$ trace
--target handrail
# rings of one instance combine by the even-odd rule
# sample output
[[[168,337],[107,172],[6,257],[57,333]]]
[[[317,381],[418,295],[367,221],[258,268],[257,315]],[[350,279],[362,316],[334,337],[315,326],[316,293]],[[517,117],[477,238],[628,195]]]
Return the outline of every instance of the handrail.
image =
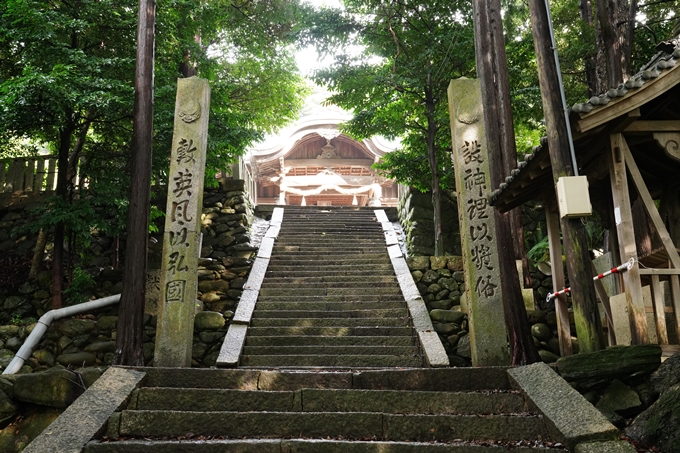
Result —
[[[23,344],[12,360],[2,373],[3,375],[14,374],[19,371],[25,362],[31,356],[33,349],[38,343],[48,328],[52,321],[66,317],[108,306],[119,302],[122,295],[119,294],[80,304],[48,311],[39,319],[35,327]]]

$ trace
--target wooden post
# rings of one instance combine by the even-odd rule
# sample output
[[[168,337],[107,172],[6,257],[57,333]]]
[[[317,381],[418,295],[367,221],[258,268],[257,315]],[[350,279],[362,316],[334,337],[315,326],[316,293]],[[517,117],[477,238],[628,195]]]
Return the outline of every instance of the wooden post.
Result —
[[[664,296],[661,289],[660,279],[658,275],[651,275],[651,283],[652,303],[654,311],[658,345],[665,345],[669,344],[668,334],[667,333],[664,302]]]
[[[549,242],[550,258],[552,273],[553,292],[558,291],[565,287],[565,282],[562,258],[558,214],[551,209],[546,205],[545,211],[547,231]],[[572,355],[571,334],[566,295],[559,295],[554,299],[558,330],[558,337],[561,356],[565,356]]]
[[[680,340],[680,277],[677,275],[671,275],[670,280],[671,300],[674,312],[676,333],[676,337]]]
[[[474,0],[473,5],[474,11],[475,41],[477,72],[481,87],[481,95],[484,106],[483,111],[487,127],[485,128],[489,158],[489,172],[491,183],[491,190],[495,190],[516,165],[516,152],[509,93],[510,93],[499,0]],[[520,208],[516,208],[511,212],[501,214],[494,208],[494,219],[496,226],[496,242],[499,253],[499,263],[500,281],[503,293],[503,306],[510,347],[511,365],[524,365],[536,362],[540,359],[532,337],[519,281],[515,259],[519,250],[517,245],[513,240],[513,229],[515,239],[524,240],[520,225],[518,231],[517,220]]]
[[[529,0],[532,30],[538,65],[539,79],[548,138],[548,143],[554,183],[561,177],[575,175],[571,160],[566,118],[561,96],[561,88],[557,71],[557,62],[555,61],[549,27],[549,16],[545,0]],[[581,352],[589,352],[602,349],[605,343],[590,269],[590,258],[587,247],[585,228],[580,219],[562,218],[561,224],[575,320],[577,335]]]
[[[138,8],[137,49],[135,84],[135,95],[132,143],[131,192],[127,223],[126,261],[117,327],[117,340],[113,364],[120,365],[143,366],[144,313],[147,267],[148,225],[149,219],[153,128],[153,96],[155,0],[139,0]]]
[[[642,289],[633,227],[625,160],[621,147],[623,138],[621,134],[615,134],[610,137],[611,147],[611,152],[609,156],[609,166],[616,226],[619,243],[619,250],[621,261],[625,262],[632,258],[635,262],[633,268],[621,274],[623,280],[631,329],[631,344],[649,344],[648,329],[642,293]]]

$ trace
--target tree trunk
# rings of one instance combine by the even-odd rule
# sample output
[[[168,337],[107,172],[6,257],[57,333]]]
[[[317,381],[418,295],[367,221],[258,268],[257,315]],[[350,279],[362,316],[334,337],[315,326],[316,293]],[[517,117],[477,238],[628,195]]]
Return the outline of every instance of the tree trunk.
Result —
[[[586,75],[586,81],[588,88],[588,96],[591,97],[597,95],[596,55],[594,53],[584,57],[584,64]],[[592,26],[592,10],[590,0],[579,0],[579,10],[580,18],[587,26]],[[596,43],[592,43],[593,46]],[[595,49],[592,51],[596,52]]]
[[[481,93],[484,106],[485,128],[490,161],[489,168],[492,190],[497,188],[509,172],[508,168],[514,168],[516,163],[516,152],[510,104],[507,65],[500,13],[500,2],[496,0],[473,0],[475,35],[475,47],[477,58],[477,74],[481,83]],[[540,360],[532,338],[520,286],[515,260],[516,244],[513,240],[512,229],[518,219],[511,213],[500,213],[494,209],[494,217],[496,228],[496,242],[498,249],[504,315],[510,346],[511,362],[513,366],[530,364]]]
[[[144,365],[143,345],[145,292],[146,286],[148,229],[150,202],[151,164],[153,129],[153,90],[155,0],[139,0],[139,18],[137,36],[137,53],[135,87],[135,99],[132,143],[131,192],[127,223],[127,237],[123,284],[117,328],[117,341],[113,364],[136,366]]]
[[[32,259],[31,266],[29,273],[29,279],[34,279],[39,271],[44,258],[44,253],[47,240],[47,234],[46,230],[41,228],[38,235]]]
[[[552,170],[555,185],[560,177],[575,175],[571,160],[566,118],[561,96],[561,88],[557,71],[557,63],[554,56],[549,28],[547,6],[545,0],[529,0],[533,36],[538,65],[539,76]],[[591,273],[591,262],[587,247],[585,228],[580,219],[561,218],[561,224],[576,327],[581,352],[589,352],[602,349],[605,343]]]
[[[55,225],[54,237],[52,281],[52,308],[57,309],[63,307],[62,296],[64,276],[64,248],[65,230],[63,221]],[[75,128],[71,120],[72,112],[67,111],[66,115],[68,119],[67,124],[60,131],[60,141],[58,158],[57,179],[57,183],[55,195],[65,201],[67,198],[67,182],[68,158],[70,150],[71,136]]]
[[[603,42],[603,47],[606,66],[606,89],[616,87],[623,82],[623,72],[622,68],[623,54],[622,43],[619,35],[616,30],[617,22],[617,9],[614,0],[596,0],[596,5],[598,22]]]
[[[428,130],[427,131],[427,139],[428,159],[432,175],[431,185],[432,195],[432,201],[434,213],[433,221],[434,225],[435,256],[444,256],[444,245],[442,229],[441,200],[441,191],[435,142],[436,131],[435,112],[435,105],[431,89],[426,89],[426,103]]]

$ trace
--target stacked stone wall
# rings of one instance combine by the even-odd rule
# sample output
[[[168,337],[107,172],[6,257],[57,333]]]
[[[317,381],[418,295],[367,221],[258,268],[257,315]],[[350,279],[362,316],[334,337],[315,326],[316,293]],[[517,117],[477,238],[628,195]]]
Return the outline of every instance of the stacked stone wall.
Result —
[[[464,292],[464,276],[461,256],[436,257],[416,256],[407,258],[407,262],[412,276],[427,307],[435,330],[439,336],[450,360],[451,366],[470,366],[471,360],[468,330],[468,318],[461,304],[461,297]]]
[[[416,189],[407,187],[399,200],[398,209],[399,220],[405,233],[407,250],[410,256],[429,256],[434,255],[434,226],[433,219],[434,213],[431,192],[423,193]],[[461,255],[457,202],[454,191],[442,191],[442,223],[444,243],[444,249],[447,254],[456,255]]]

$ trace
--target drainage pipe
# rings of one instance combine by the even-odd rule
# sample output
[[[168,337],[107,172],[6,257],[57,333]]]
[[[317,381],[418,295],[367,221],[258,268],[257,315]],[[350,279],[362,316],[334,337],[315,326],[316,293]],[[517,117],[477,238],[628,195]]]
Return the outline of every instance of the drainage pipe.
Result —
[[[14,374],[19,371],[27,359],[31,356],[33,349],[38,343],[48,328],[52,321],[74,315],[105,307],[119,302],[121,295],[117,295],[111,296],[84,303],[58,309],[51,310],[44,314],[38,321],[35,327],[23,344],[10,363],[2,373],[3,375]]]

